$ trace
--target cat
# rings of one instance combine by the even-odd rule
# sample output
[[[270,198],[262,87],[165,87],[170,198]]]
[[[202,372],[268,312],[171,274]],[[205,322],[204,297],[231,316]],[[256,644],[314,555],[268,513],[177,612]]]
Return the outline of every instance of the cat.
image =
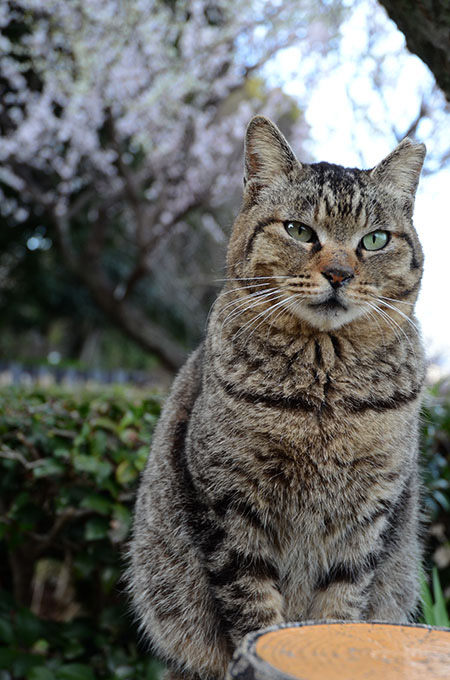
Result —
[[[423,253],[412,222],[414,199],[426,147],[406,138],[372,170],[351,169],[327,163],[301,164],[276,126],[265,117],[255,116],[246,131],[243,205],[232,230],[227,255],[228,279],[212,309],[204,341],[190,357],[175,380],[154,435],[152,449],[138,492],[130,554],[130,589],[142,631],[168,665],[170,680],[222,680],[235,647],[247,632],[288,621],[333,619],[408,622],[416,611],[421,550],[419,534],[418,417],[424,373],[423,352],[413,313],[422,275]]]

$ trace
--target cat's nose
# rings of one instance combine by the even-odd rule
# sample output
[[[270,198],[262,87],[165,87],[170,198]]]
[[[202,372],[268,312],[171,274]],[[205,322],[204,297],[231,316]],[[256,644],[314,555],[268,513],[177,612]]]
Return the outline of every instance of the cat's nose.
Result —
[[[322,274],[328,281],[333,288],[336,289],[348,283],[352,279],[354,278],[354,270],[349,267],[341,266],[339,267],[330,267],[326,268],[321,271]]]

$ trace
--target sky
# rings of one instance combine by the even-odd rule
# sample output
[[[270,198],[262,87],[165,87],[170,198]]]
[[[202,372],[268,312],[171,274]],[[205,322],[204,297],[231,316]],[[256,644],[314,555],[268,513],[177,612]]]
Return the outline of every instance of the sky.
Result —
[[[341,27],[340,63],[336,65],[333,55],[325,58],[314,86],[306,99],[305,118],[310,127],[310,139],[306,148],[314,161],[328,161],[351,167],[371,168],[394,148],[416,117],[423,97],[430,103],[431,115],[418,126],[416,140],[426,142],[428,153],[425,168],[417,193],[414,222],[425,253],[425,270],[416,312],[420,324],[428,357],[441,365],[436,374],[450,372],[450,285],[448,252],[450,248],[450,220],[448,206],[448,194],[450,186],[450,162],[445,169],[436,170],[438,156],[450,146],[450,112],[445,110],[445,98],[434,90],[434,78],[422,60],[406,51],[404,36],[373,0],[355,3],[356,8]],[[294,65],[300,61],[294,47],[278,55],[267,71],[270,79],[281,81],[285,92],[305,103],[305,71],[309,64]],[[376,58],[383,56],[381,70]],[[376,89],[376,81],[382,82],[382,88]]]

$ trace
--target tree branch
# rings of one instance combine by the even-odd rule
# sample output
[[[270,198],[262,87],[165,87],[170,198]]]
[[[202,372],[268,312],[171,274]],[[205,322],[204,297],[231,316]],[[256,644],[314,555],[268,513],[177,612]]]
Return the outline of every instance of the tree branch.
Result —
[[[179,345],[170,338],[169,334],[163,331],[161,327],[149,320],[146,315],[126,299],[117,300],[112,289],[101,272],[87,268],[80,275],[97,303],[113,323],[123,330],[143,348],[155,354],[166,368],[172,372],[179,369],[186,359],[186,355]]]
[[[450,101],[450,17],[448,0],[422,0],[418,2],[410,2],[410,0],[380,0],[390,17],[397,25],[400,31],[404,33],[409,50],[420,57],[427,65],[434,75],[438,84],[443,91],[448,101]]]
[[[422,99],[419,111],[417,115],[410,125],[403,137],[414,137],[416,133],[418,127],[423,118],[428,115],[428,108],[423,97]],[[400,139],[397,141],[401,141]]]
[[[91,250],[88,262],[77,262],[67,248],[67,243],[61,230],[64,224],[64,219],[53,214],[54,224],[59,237],[59,243],[63,257],[77,276],[83,281],[95,301],[110,320],[143,348],[157,356],[165,368],[172,372],[177,370],[184,362],[186,357],[185,353],[178,344],[171,339],[158,325],[150,321],[145,314],[139,310],[127,300],[117,300],[112,285],[103,272],[98,262],[99,253]]]
[[[30,534],[31,537],[35,543],[33,553],[34,559],[36,559],[46,551],[53,543],[61,531],[67,523],[81,518],[87,516],[95,514],[95,511],[88,509],[79,509],[72,507],[67,507],[61,514],[57,515],[54,523],[48,533],[44,534],[38,534],[34,532]]]

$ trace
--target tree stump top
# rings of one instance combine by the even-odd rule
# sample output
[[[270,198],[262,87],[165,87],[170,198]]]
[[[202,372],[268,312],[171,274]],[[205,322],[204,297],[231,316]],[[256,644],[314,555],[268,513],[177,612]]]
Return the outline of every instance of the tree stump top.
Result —
[[[351,622],[308,623],[289,624],[250,634],[236,653],[230,667],[230,677],[245,680],[366,680],[450,680],[450,629],[442,629],[419,625]]]

